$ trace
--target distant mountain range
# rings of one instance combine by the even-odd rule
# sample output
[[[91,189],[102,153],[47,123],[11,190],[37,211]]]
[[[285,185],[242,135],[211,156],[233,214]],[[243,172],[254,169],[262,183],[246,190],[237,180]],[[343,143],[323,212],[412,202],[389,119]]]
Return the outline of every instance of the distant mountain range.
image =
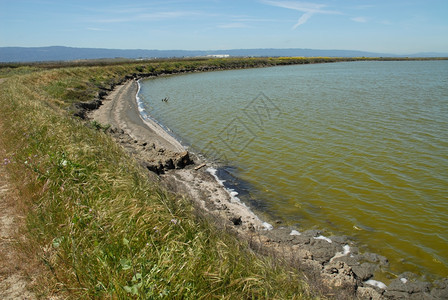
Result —
[[[59,46],[53,46],[49,47],[0,47],[0,62],[28,62],[51,61],[66,61],[87,59],[120,58],[136,59],[141,58],[160,58],[183,57],[192,57],[212,55],[227,55],[241,57],[276,57],[280,56],[323,57],[448,57],[448,53],[420,53],[409,55],[398,55],[350,50],[327,50],[305,49],[294,48],[290,49],[243,49],[221,50],[128,50],[113,49],[93,48],[78,48]]]

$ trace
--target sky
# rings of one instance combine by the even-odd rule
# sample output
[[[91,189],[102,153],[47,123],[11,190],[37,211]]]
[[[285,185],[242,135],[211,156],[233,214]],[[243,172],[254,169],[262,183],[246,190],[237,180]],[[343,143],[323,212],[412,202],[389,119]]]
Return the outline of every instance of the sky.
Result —
[[[76,1],[56,0],[0,0],[0,47],[13,46],[33,47],[50,46],[127,49],[194,50],[212,50],[266,48],[292,48],[356,50],[395,54],[409,54],[423,52],[439,52],[448,53],[448,0],[338,0],[306,1],[284,0],[167,0],[163,1],[155,0],[80,0]]]

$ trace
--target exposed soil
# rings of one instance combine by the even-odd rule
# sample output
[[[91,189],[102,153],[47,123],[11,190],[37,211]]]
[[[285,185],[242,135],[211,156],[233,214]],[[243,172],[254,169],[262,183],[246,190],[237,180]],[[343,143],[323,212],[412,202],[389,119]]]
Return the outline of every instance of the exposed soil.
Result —
[[[20,208],[16,191],[8,184],[9,179],[5,171],[5,167],[9,160],[5,158],[4,151],[0,148],[0,247],[0,299],[36,299],[34,293],[30,291],[33,280],[33,275],[30,271],[26,258],[24,261],[24,255],[20,248],[19,243],[23,242],[26,237],[21,230],[24,226],[24,216]],[[2,146],[0,139],[0,147]]]

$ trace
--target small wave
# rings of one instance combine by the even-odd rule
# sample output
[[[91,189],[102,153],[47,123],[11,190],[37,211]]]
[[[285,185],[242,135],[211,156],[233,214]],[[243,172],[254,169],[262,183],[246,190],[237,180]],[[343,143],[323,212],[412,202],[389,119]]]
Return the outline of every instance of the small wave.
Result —
[[[210,167],[206,169],[215,179],[221,186],[224,186],[224,183],[225,181],[218,178],[217,173],[217,169],[215,168]]]
[[[139,96],[141,88],[140,80],[138,80],[137,83],[136,104],[137,103],[138,110],[141,115],[144,119],[149,117],[148,113],[146,111],[142,100]]]

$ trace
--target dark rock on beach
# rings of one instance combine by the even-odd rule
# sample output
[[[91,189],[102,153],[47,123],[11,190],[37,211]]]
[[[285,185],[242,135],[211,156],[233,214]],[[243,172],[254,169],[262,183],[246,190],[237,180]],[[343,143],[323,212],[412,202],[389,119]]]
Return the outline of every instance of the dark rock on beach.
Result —
[[[234,224],[233,225],[237,226],[242,225],[242,218],[240,217],[232,217],[231,219],[230,217],[230,221]]]
[[[193,162],[190,158],[189,153],[186,151],[183,152],[175,154],[173,159],[174,163],[174,167],[177,169],[181,169],[188,165],[193,163]]]
[[[379,268],[378,265],[372,263],[364,262],[364,263],[352,266],[351,267],[357,279],[361,281],[365,281],[373,277],[375,272]]]
[[[336,253],[341,250],[338,246],[333,243],[328,243],[327,241],[323,240],[319,240],[311,239],[310,244],[306,245],[303,245],[304,249],[308,250],[313,253],[313,259],[317,261],[322,264],[329,262],[330,260],[335,254]]]
[[[166,171],[174,169],[181,169],[193,163],[188,152],[189,151],[177,152],[173,152],[163,148],[159,148],[153,143],[149,143],[147,141],[139,141],[134,139],[128,134],[124,132],[124,130],[116,128],[110,128],[106,131],[113,136],[127,151],[137,158],[141,165],[148,169],[148,170],[157,174],[157,175],[164,174]],[[151,146],[147,147],[150,144]]]
[[[448,278],[444,278],[446,279],[434,281],[433,288],[431,291],[431,296],[435,298],[436,299],[448,299]]]
[[[75,104],[74,107],[74,116],[78,117],[82,119],[86,119],[87,118],[87,114],[88,112],[99,108],[102,104],[102,100],[98,99],[88,102],[80,102]]]

